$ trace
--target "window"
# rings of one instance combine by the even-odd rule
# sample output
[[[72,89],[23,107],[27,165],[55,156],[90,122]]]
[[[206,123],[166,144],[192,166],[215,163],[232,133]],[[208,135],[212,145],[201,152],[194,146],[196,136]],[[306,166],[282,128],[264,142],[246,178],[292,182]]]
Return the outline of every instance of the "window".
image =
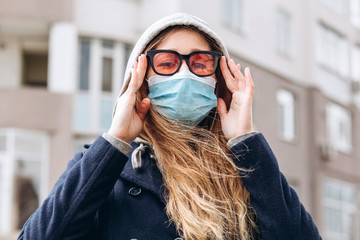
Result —
[[[74,154],[78,152],[82,152],[86,150],[84,147],[87,144],[91,144],[96,140],[97,136],[91,137],[85,137],[77,136],[74,142]]]
[[[344,108],[338,105],[333,103],[329,103],[326,108],[327,131],[330,145],[336,150],[348,153],[352,150],[352,126],[351,113]]]
[[[295,138],[295,101],[294,96],[291,92],[284,90],[279,90],[277,93],[278,112],[279,120],[279,125],[280,135],[284,140],[291,141]]]
[[[90,58],[90,40],[88,39],[81,39],[80,42],[80,48],[79,77],[79,89],[82,90],[89,90],[89,78]]]
[[[110,92],[112,91],[113,71],[113,50],[114,46],[113,42],[107,41],[103,41],[103,48],[102,67],[102,91],[105,92]]]
[[[7,139],[5,135],[0,135],[0,151],[5,151],[7,146],[6,147],[7,141]]]
[[[322,24],[318,24],[317,43],[317,61],[328,70],[341,77],[344,79],[349,76],[349,59],[348,61],[349,52],[347,40],[345,38],[335,31]]]
[[[47,85],[47,78],[48,58],[47,54],[35,53],[25,53],[24,56],[24,75],[23,73],[24,79],[24,85],[34,87],[46,87]]]
[[[223,3],[223,16],[222,14],[224,24],[225,24],[233,29],[237,31],[243,31],[244,29],[244,1],[246,0],[224,0]]]
[[[348,0],[321,0],[323,4],[330,8],[334,11],[339,14],[345,14],[347,11]]]
[[[112,76],[113,62],[112,58],[108,57],[103,57],[102,66],[102,91],[107,92],[111,92],[112,90]]]
[[[114,47],[114,42],[110,41],[103,41],[102,44],[102,93],[100,99],[100,104],[99,109],[100,107],[99,118],[99,129],[106,130],[110,127],[112,119],[112,111],[114,104],[112,95],[113,85],[113,69]]]
[[[4,151],[0,152],[0,189],[1,193],[0,198],[0,236],[3,234],[8,233],[12,231],[11,226],[7,223],[8,219],[7,218],[11,213],[8,208],[8,207],[10,203],[8,202],[12,200],[8,198],[10,197],[10,196],[8,192],[8,187],[6,187],[7,183],[4,179],[8,179],[6,175],[6,173],[4,169],[5,161],[6,161]]]
[[[351,20],[354,25],[359,28],[360,28],[360,0],[351,0],[350,6],[351,14]]]
[[[277,51],[282,54],[285,55],[290,56],[290,40],[291,42],[290,35],[290,18],[289,14],[284,11],[280,9],[277,12],[277,19],[276,28],[277,26],[276,33],[276,37]]]
[[[91,40],[86,38],[82,38],[79,42],[79,65],[78,85],[79,93],[75,96],[74,101],[74,119],[73,126],[75,130],[80,131],[89,131],[91,128],[91,106],[90,87],[92,87],[90,83],[90,65],[91,49],[92,45],[91,44]]]
[[[107,130],[110,126],[112,119],[112,110],[115,102],[115,98],[118,94],[120,81],[122,83],[122,70],[124,67],[124,56],[127,52],[128,45],[123,44],[108,40],[92,39],[82,38],[79,42],[79,60],[79,70],[78,91],[74,99],[73,127],[75,132],[81,134],[96,134]]]
[[[47,190],[47,171],[48,153],[49,147],[48,142],[49,140],[47,135],[41,132],[15,129],[0,129],[0,188],[1,192],[0,197],[0,235],[4,234],[8,234],[16,230],[21,229],[25,222],[38,207],[40,202],[44,200]]]
[[[328,178],[324,181],[323,190],[323,208],[324,230],[324,235],[327,240],[336,240],[340,239],[345,240],[350,240],[354,239],[355,229],[356,201],[356,194],[355,189],[353,185],[349,183],[333,179]]]
[[[351,62],[351,78],[355,81],[356,81],[360,82],[360,47],[359,45],[354,45],[356,46],[353,46]]]
[[[127,44],[125,44],[124,47],[124,57],[123,61],[124,63],[123,68],[126,69],[127,64],[133,48],[133,45]]]
[[[114,103],[113,98],[110,96],[104,96],[101,98],[100,105],[100,115],[99,113],[100,121],[100,126],[98,127],[104,131],[109,129],[111,125],[112,119],[112,114]]]
[[[89,94],[85,94],[79,93],[75,96],[74,101],[74,111],[73,116],[74,114],[73,124],[74,130],[78,132],[86,132],[91,131],[92,127],[92,110],[94,110],[91,106],[91,98]]]

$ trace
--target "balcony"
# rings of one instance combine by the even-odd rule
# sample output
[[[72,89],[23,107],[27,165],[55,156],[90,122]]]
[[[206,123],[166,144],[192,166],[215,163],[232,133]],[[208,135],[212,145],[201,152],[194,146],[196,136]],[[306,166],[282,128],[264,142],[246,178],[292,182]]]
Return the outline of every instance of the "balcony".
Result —
[[[19,0],[1,0],[0,17],[2,19],[21,19],[27,21],[53,22],[56,21],[71,21],[73,16],[73,0],[54,0],[50,1],[44,0],[29,0],[25,1]],[[2,23],[0,28],[0,29],[4,29]],[[3,23],[3,21],[0,22]]]

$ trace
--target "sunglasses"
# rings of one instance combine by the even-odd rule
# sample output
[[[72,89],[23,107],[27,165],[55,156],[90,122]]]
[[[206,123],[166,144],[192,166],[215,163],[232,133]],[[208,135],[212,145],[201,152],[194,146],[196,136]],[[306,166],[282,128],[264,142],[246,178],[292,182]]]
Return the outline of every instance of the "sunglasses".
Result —
[[[220,58],[222,54],[220,52],[212,51],[195,51],[187,55],[182,55],[175,51],[171,50],[150,50],[145,53],[150,62],[152,68],[155,73],[159,75],[168,76],[175,74],[179,69],[184,58],[190,71],[196,75],[201,77],[205,77],[214,74],[217,68]]]

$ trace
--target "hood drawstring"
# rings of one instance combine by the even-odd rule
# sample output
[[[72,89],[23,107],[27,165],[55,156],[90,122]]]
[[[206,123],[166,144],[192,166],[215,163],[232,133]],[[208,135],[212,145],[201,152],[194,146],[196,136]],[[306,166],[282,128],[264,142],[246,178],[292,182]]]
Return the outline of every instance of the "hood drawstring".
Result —
[[[134,170],[138,170],[141,169],[142,165],[142,156],[145,152],[147,148],[148,149],[150,150],[150,158],[156,160],[156,155],[154,150],[151,144],[145,140],[141,138],[137,137],[134,141],[134,142],[139,144],[139,146],[132,152],[131,156],[131,160],[132,166]]]

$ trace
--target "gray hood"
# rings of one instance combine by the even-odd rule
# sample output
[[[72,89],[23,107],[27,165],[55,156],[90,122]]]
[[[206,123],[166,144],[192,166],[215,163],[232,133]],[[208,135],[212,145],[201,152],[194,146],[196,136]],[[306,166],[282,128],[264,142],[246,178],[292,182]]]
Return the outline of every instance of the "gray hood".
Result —
[[[146,29],[135,45],[128,60],[124,77],[124,81],[120,93],[121,96],[125,91],[125,87],[129,80],[129,78],[134,61],[142,54],[145,48],[150,41],[162,31],[169,27],[179,25],[188,25],[193,26],[197,28],[201,31],[207,34],[215,40],[220,47],[224,55],[229,59],[229,55],[224,43],[211,27],[206,22],[199,18],[185,13],[178,13],[165,17],[159,20]]]

